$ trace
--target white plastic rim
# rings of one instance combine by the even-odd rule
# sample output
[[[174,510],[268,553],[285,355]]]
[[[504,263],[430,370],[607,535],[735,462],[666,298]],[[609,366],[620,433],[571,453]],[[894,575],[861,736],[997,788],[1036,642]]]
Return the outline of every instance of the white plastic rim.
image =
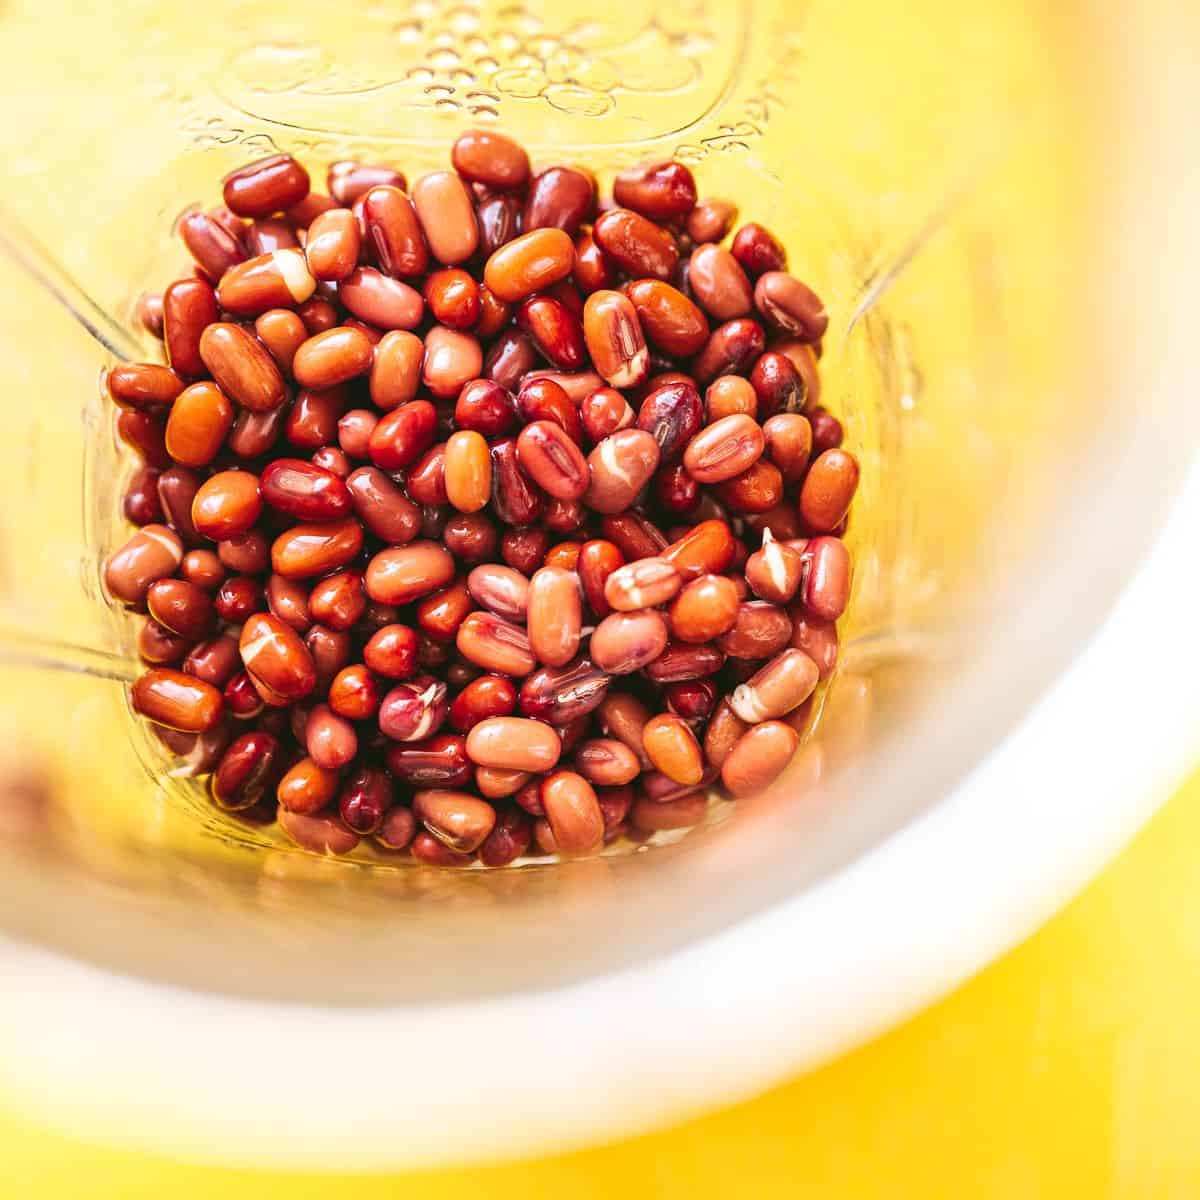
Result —
[[[1195,758],[1200,681],[1200,633],[1149,668],[1144,684],[1156,701],[1124,710],[1119,754],[1102,737],[1111,726],[1114,670],[1143,658],[1146,628],[1193,629],[1194,531],[1200,527],[1200,463],[1196,464],[1153,550],[1085,652],[1017,728],[945,801],[826,882],[705,941],[646,965],[552,991],[447,1006],[345,1010],[236,1001],[130,980],[14,943],[1,944],[0,1051],[6,1090],[56,1125],[185,1157],[285,1167],[366,1170],[526,1156],[639,1133],[757,1092],[873,1036],[943,994],[1028,933],[1075,891],[1137,830]],[[629,1012],[670,1013],[670,1020],[618,1021]]]

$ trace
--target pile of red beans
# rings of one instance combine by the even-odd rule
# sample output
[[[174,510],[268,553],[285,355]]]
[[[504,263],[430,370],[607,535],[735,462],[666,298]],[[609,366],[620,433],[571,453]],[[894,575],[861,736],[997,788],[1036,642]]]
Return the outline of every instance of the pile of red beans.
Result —
[[[137,640],[146,671],[132,686],[132,705],[196,774],[208,774],[212,802],[250,822],[276,822],[301,848],[347,854],[363,839],[428,864],[501,866],[527,855],[581,855],[700,823],[715,788],[739,798],[770,784],[795,753],[815,688],[834,669],[851,568],[841,536],[859,473],[837,420],[819,406],[818,355],[827,320],[818,296],[788,271],[785,248],[760,224],[735,225],[736,209],[726,200],[699,200],[690,170],[670,161],[622,171],[607,200],[586,168],[556,165],[533,173],[525,150],[502,134],[468,131],[452,145],[452,168],[408,182],[394,168],[341,161],[327,170],[328,196],[311,191],[307,170],[286,154],[248,165],[226,178],[222,207],[186,212],[177,227],[196,269],[139,305],[141,323],[164,342],[166,364],[117,364],[106,375],[121,438],[141,458],[123,502],[137,531],[103,566],[108,595],[144,617]]]

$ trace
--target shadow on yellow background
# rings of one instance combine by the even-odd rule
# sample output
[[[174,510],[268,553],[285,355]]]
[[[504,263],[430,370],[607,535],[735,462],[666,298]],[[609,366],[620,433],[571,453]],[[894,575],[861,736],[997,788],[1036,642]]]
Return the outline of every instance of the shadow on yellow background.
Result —
[[[180,1200],[217,1196],[224,1200],[374,1200],[385,1197],[609,1200],[617,1194],[645,1197],[997,1198],[1064,1197],[1186,1197],[1200,1194],[1200,1023],[1200,893],[1195,886],[1200,830],[1200,780],[1197,773],[1116,864],[1041,932],[936,1007],[870,1046],[760,1098],[671,1130],[616,1145],[531,1163],[375,1177],[302,1176],[190,1166],[86,1145],[26,1124],[16,1113],[0,1115],[0,1195],[15,1200],[87,1197],[91,1200]]]

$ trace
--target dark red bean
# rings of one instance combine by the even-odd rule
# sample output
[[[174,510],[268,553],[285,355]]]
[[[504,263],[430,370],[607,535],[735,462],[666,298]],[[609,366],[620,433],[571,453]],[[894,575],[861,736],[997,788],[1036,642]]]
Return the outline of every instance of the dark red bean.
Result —
[[[222,582],[214,599],[214,608],[221,619],[231,624],[240,624],[261,607],[263,600],[263,588],[257,579],[247,575],[234,575]]]
[[[583,365],[588,355],[581,320],[561,302],[547,295],[539,295],[526,300],[518,307],[516,319],[519,327],[531,337],[536,347],[549,362],[563,370],[575,370]]]
[[[604,700],[608,692],[610,677],[586,658],[579,658],[561,668],[542,667],[530,674],[522,683],[518,705],[522,715],[557,726],[563,726],[594,711]]]
[[[213,217],[201,212],[192,212],[183,216],[178,224],[178,231],[191,256],[211,281],[217,281],[232,267],[247,258],[247,252],[236,236],[221,226]]]
[[[405,487],[410,498],[422,506],[443,507],[450,504],[445,482],[446,442],[441,442],[429,448],[407,472]]]
[[[659,448],[661,463],[672,463],[680,458],[688,444],[700,429],[704,419],[704,412],[698,390],[690,383],[667,383],[650,392],[640,406],[636,427],[651,434]]]
[[[217,551],[220,560],[229,570],[242,574],[256,574],[268,570],[270,563],[270,545],[261,530],[253,529],[245,533],[218,543]]]
[[[645,669],[647,677],[660,684],[699,679],[714,675],[725,663],[725,653],[713,644],[694,645],[683,643],[671,643],[657,659],[647,665]]]
[[[400,851],[406,849],[412,841],[416,832],[416,820],[410,809],[396,804],[386,812],[375,835],[377,845],[387,850]]]
[[[819,456],[829,450],[840,447],[844,439],[844,432],[841,422],[824,408],[815,408],[808,413],[812,431],[813,441],[812,452],[814,456]]]
[[[613,185],[613,196],[616,203],[658,222],[674,222],[685,218],[696,204],[697,190],[691,171],[685,165],[675,162],[652,163],[618,172]]]
[[[787,265],[787,254],[781,243],[763,226],[757,223],[748,223],[738,230],[731,244],[731,251],[741,266],[754,279],[766,272],[785,270]]]
[[[338,795],[338,814],[343,823],[355,833],[364,836],[380,831],[393,804],[394,798],[391,781],[383,771],[369,766],[359,766],[347,779]],[[393,843],[400,832],[394,822],[385,835]],[[403,840],[409,841],[411,834]]]
[[[518,445],[516,439],[504,439],[492,445],[492,503],[496,514],[505,524],[520,526],[532,523],[541,513],[544,503],[541,491],[528,478],[519,462]]]
[[[119,438],[144,460],[146,466],[162,470],[171,465],[171,458],[165,446],[165,422],[160,416],[131,409],[122,409],[117,416],[116,428]]]
[[[441,534],[443,543],[453,556],[466,564],[471,564],[493,560],[497,551],[498,537],[495,527],[483,513],[457,513],[445,521]]]
[[[270,411],[252,412],[243,409],[238,413],[226,443],[229,450],[239,458],[256,459],[266,454],[276,443],[287,419],[290,409],[286,405]]]
[[[575,264],[572,278],[577,287],[586,295],[611,288],[616,280],[616,269],[596,243],[590,231],[585,231],[577,237],[575,247],[576,253]]]
[[[483,374],[509,391],[516,390],[522,377],[537,365],[537,353],[532,339],[528,334],[516,329],[510,329],[502,332],[489,349],[483,361]]]
[[[517,412],[513,395],[492,379],[478,379],[469,382],[462,388],[457,399],[454,412],[455,425],[460,429],[477,431],[487,437],[496,437],[504,434],[516,420]]]
[[[371,434],[369,448],[372,461],[375,465],[389,471],[401,470],[413,464],[432,445],[437,419],[437,412],[432,404],[425,400],[415,400],[389,411],[378,422]]]
[[[425,235],[413,203],[399,186],[375,186],[362,195],[362,218],[365,239],[382,271],[392,277],[409,277],[423,274],[427,268],[429,256]]]
[[[118,364],[107,373],[106,380],[108,391],[114,402],[120,406],[157,413],[170,405],[186,386],[184,379],[170,368],[154,364]]]
[[[472,765],[466,754],[466,737],[454,734],[441,734],[422,742],[399,743],[391,746],[386,753],[387,768],[398,781],[413,787],[461,787],[471,779]]]
[[[158,494],[157,487],[160,471],[143,465],[131,478],[126,488],[122,502],[124,515],[132,523],[138,526],[163,522],[164,515]]]
[[[476,206],[476,215],[480,240],[480,253],[489,258],[495,251],[518,235],[520,227],[521,204],[517,198],[508,194],[496,194],[488,197]]]
[[[478,848],[478,858],[486,867],[498,867],[507,866],[526,853],[532,839],[532,824],[526,814],[519,809],[510,807],[499,812],[493,829]]]
[[[605,517],[600,521],[600,531],[604,537],[615,544],[628,561],[657,556],[667,548],[668,543],[664,534],[651,522],[639,514],[630,512]]]
[[[176,373],[186,379],[195,379],[205,374],[206,369],[200,353],[200,339],[205,328],[218,320],[219,312],[217,298],[211,285],[204,280],[194,278],[179,280],[169,285],[163,294],[163,335],[168,362]]]
[[[161,626],[178,636],[195,642],[208,631],[213,621],[213,604],[208,594],[196,585],[181,579],[161,579],[150,585],[146,594],[146,606],[151,615]]]
[[[275,460],[266,467],[259,478],[259,490],[265,503],[300,521],[317,522],[337,520],[347,515],[352,507],[351,496],[346,484],[334,474],[303,460],[283,458]]]
[[[193,507],[201,486],[201,476],[195,471],[175,464],[160,473],[157,485],[159,499],[168,524],[176,531],[188,546],[198,545],[202,539],[194,520]]]
[[[549,536],[543,529],[509,529],[500,540],[500,549],[502,558],[507,565],[524,574],[530,576],[542,562],[549,546]]]
[[[355,161],[343,160],[331,164],[327,170],[326,185],[331,197],[336,204],[348,207],[373,188],[384,186],[395,188],[403,191],[408,187],[404,173],[384,165],[366,164]]]
[[[152,666],[174,665],[179,663],[189,651],[192,646],[192,640],[169,630],[152,618],[147,618],[138,630],[137,643],[138,655],[142,662]]]
[[[523,380],[517,396],[516,404],[519,417],[526,424],[541,420],[549,421],[559,426],[575,444],[581,444],[583,432],[578,409],[562,386],[549,378],[540,377]]]
[[[590,216],[595,202],[595,190],[593,182],[584,172],[571,167],[551,167],[535,175],[530,184],[525,206],[522,226],[525,232],[548,227],[558,228],[574,236],[580,224]]]
[[[273,795],[282,771],[282,755],[279,740],[265,731],[254,730],[241,735],[229,744],[210,779],[210,794],[217,805],[228,811],[239,811],[251,808],[266,796]]]
[[[739,318],[727,322],[714,330],[705,346],[692,364],[692,372],[698,385],[704,386],[720,375],[745,373],[765,349],[765,339],[762,327],[758,322],[748,318]]]
[[[236,214],[246,217],[265,217],[299,203],[308,194],[310,184],[307,172],[293,157],[282,154],[263,159],[233,172],[224,181],[223,197],[226,205]]]
[[[799,414],[806,406],[807,392],[805,382],[790,359],[785,354],[769,351],[759,357],[750,373],[749,380],[757,397],[757,415],[760,422],[764,422],[775,414]]]
[[[593,225],[592,234],[599,248],[623,270],[636,278],[650,276],[664,280],[670,279],[678,257],[678,251],[673,238],[668,232],[639,214],[628,209],[616,208],[601,215]]]

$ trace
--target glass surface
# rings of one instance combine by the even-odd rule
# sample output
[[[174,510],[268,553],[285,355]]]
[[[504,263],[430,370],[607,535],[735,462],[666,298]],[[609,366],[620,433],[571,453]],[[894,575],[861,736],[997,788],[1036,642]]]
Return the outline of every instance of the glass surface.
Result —
[[[0,915],[7,929],[125,971],[238,993],[343,1002],[412,1001],[546,985],[653,954],[729,923],[836,870],[938,799],[1006,730],[1096,625],[1168,496],[1181,451],[1195,445],[1195,416],[1170,413],[1176,452],[1152,461],[1167,420],[1099,387],[1115,343],[1095,344],[1096,310],[1114,290],[1100,246],[1115,216],[1105,206],[1104,58],[1072,5],[1003,4],[978,17],[951,3],[665,3],[603,10],[573,3],[363,4],[147,1],[111,7],[12,0],[0,9],[9,120],[0,131],[5,186],[0,214],[0,348],[9,398],[1,413],[7,470],[0,474],[0,577],[5,665],[0,670],[0,775],[9,780]],[[394,162],[412,177],[446,162],[453,136],[472,123],[502,128],[527,144],[535,161],[582,160],[602,175],[643,158],[677,157],[694,168],[702,193],[729,197],[783,238],[794,269],[824,296],[833,318],[822,364],[824,402],[843,420],[864,474],[848,537],[857,570],[842,663],[799,760],[770,794],[724,808],[707,828],[632,855],[487,873],[314,860],[257,831],[230,826],[130,717],[120,680],[132,670],[131,625],[100,602],[97,562],[123,537],[110,417],[97,383],[109,354],[150,352],[130,320],[135,296],[186,269],[170,225],[186,204],[214,201],[224,172],[276,150],[297,154],[320,180],[327,162],[350,156]]]

